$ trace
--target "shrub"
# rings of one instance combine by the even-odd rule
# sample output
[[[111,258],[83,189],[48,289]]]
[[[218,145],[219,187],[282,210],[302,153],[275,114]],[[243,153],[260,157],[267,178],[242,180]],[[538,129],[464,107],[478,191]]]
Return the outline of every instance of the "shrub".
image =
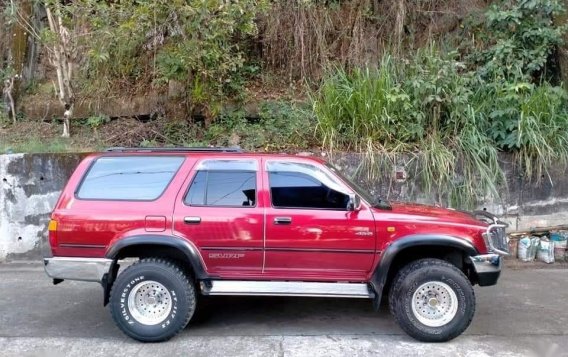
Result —
[[[216,145],[238,145],[245,149],[259,149],[271,151],[290,149],[301,149],[314,146],[314,118],[311,112],[303,106],[290,104],[283,102],[275,102],[269,101],[261,104],[258,118],[247,118],[244,112],[239,110],[225,113],[204,132],[206,140]]]
[[[424,190],[433,193],[436,186],[450,194],[437,198],[458,205],[472,203],[475,198],[491,193],[496,193],[496,185],[502,181],[502,174],[498,168],[497,151],[484,131],[484,116],[479,114],[471,102],[475,94],[472,88],[476,78],[473,73],[464,71],[465,66],[457,60],[457,53],[443,55],[431,47],[420,51],[408,59],[395,60],[387,56],[382,60],[378,69],[355,70],[351,72],[338,69],[327,77],[318,91],[312,95],[314,110],[318,120],[318,134],[325,146],[330,149],[356,149],[367,152],[375,161],[386,152],[386,158],[396,157],[393,153],[409,153],[414,156],[414,171]],[[461,177],[458,183],[455,177]]]
[[[212,117],[216,115],[217,103],[229,91],[234,93],[239,90],[243,76],[250,72],[243,46],[247,38],[257,34],[255,18],[268,4],[267,0],[222,1],[196,0],[186,1],[174,0],[102,2],[94,0],[86,0],[77,4],[77,13],[91,14],[85,18],[93,30],[88,37],[89,48],[84,76],[98,82],[101,77],[124,84],[128,87],[145,86],[164,83],[174,80],[182,83],[190,95],[191,105],[200,104],[210,110]]]
[[[563,43],[563,35],[568,28],[568,24],[558,25],[553,22],[553,18],[566,11],[559,0],[503,0],[492,5],[486,13],[484,25],[476,34],[476,38],[481,38],[485,48],[472,54],[469,59],[483,78],[491,81],[497,78],[503,78],[509,80],[534,80],[538,83],[546,70],[546,66],[556,47]]]

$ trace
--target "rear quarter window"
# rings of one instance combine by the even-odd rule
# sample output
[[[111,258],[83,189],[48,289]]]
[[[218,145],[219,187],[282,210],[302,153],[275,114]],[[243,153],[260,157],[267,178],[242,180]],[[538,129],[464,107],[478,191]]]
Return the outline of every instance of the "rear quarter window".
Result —
[[[161,196],[184,161],[184,157],[149,157],[137,156],[135,157],[101,157],[94,162],[84,177],[77,192],[77,198],[91,200],[123,200],[146,201],[155,200]]]

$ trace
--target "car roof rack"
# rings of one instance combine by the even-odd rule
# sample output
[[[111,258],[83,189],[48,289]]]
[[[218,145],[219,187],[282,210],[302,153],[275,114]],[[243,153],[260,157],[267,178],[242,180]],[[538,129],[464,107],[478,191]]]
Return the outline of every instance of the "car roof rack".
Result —
[[[236,146],[237,147],[111,147],[106,149],[105,152],[228,152],[239,153],[244,151],[240,147]]]

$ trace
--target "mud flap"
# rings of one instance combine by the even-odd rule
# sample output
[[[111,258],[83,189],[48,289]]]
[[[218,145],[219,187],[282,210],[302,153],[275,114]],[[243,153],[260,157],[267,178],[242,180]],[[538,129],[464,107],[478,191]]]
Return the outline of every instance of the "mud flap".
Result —
[[[105,274],[103,278],[101,283],[103,287],[103,306],[106,306],[109,302],[110,295],[110,291],[118,273],[120,266],[115,260],[111,265],[110,270],[109,268],[109,273]]]

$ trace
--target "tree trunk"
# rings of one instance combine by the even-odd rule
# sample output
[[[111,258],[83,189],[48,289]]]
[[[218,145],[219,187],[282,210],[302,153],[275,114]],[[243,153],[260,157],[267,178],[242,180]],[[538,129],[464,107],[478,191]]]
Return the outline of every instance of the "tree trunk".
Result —
[[[3,95],[5,103],[7,108],[8,116],[12,115],[11,116],[14,124],[16,123],[16,118],[15,103],[12,92],[13,92],[15,77],[11,77],[13,78],[6,79],[4,82]]]
[[[73,71],[73,66],[70,60],[70,46],[69,33],[63,24],[62,18],[59,15],[56,19],[49,7],[46,3],[46,12],[50,29],[57,37],[57,41],[53,46],[52,57],[51,61],[56,70],[59,95],[59,99],[64,109],[63,119],[64,121],[62,137],[70,137],[70,120],[73,116],[74,102],[74,93],[71,80]]]
[[[20,85],[23,71],[27,59],[28,39],[28,33],[23,25],[18,22],[13,24],[11,31],[11,44],[10,48],[11,60],[11,65],[15,74],[13,78],[11,78],[10,89],[11,89],[10,93],[6,94],[10,100],[11,114],[15,123],[16,113],[14,109],[18,100],[20,93]],[[32,10],[32,5],[30,0],[20,0],[18,6],[23,18],[31,18]]]
[[[558,59],[560,70],[560,78],[563,83],[564,87],[568,89],[568,31],[564,35],[564,41],[563,45],[559,46],[558,51]],[[563,4],[566,11],[565,11],[554,19],[557,25],[562,25],[568,23],[568,0],[563,0]]]
[[[398,0],[396,9],[396,13],[395,26],[394,30],[396,38],[396,51],[399,56],[402,52],[402,46],[404,34],[404,25],[406,21],[407,4],[405,0]]]
[[[13,67],[17,75],[21,75],[26,62],[26,58],[28,45],[28,33],[25,28],[19,21],[13,25],[12,55],[13,63]],[[31,2],[28,0],[20,0],[19,8],[22,18],[31,19],[32,9]]]

